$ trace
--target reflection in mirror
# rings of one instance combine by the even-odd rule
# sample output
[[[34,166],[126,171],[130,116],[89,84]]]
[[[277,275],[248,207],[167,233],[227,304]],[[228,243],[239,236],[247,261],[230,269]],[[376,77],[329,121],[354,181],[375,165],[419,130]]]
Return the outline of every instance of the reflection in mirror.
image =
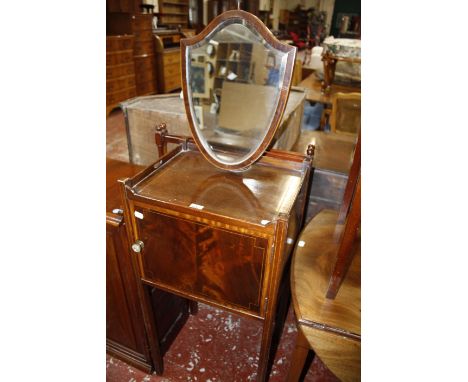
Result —
[[[195,45],[187,46],[186,55],[187,70],[186,71],[188,87],[187,92],[191,112],[194,117],[194,124],[201,142],[208,154],[223,164],[234,165],[242,162],[251,156],[261,145],[273,121],[284,82],[288,54],[273,47],[246,20],[236,18],[223,21],[201,41]]]

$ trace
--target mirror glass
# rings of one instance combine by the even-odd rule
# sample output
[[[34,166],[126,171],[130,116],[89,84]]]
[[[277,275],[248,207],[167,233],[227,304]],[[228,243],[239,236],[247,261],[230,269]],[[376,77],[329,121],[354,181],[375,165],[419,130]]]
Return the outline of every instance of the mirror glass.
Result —
[[[228,165],[235,165],[241,163],[255,153],[264,140],[274,120],[280,98],[281,89],[284,85],[288,53],[274,48],[246,19],[234,18],[221,21],[203,40],[187,47],[185,51],[188,101],[194,126],[199,139],[208,154],[218,162]]]

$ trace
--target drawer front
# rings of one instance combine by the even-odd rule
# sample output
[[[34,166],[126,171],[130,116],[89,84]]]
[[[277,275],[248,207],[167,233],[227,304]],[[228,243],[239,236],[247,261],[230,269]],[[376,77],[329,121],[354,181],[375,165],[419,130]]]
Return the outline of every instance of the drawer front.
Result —
[[[141,208],[136,209],[143,214],[143,219],[135,218],[138,229],[139,237],[144,242],[144,248],[141,254],[143,269],[143,277],[150,281],[204,298],[219,303],[225,303],[251,311],[258,314],[260,310],[260,304],[264,265],[268,242],[267,239],[250,236],[215,228],[202,224],[165,215]]]
[[[176,77],[180,76],[180,65],[177,63],[173,64],[172,64],[165,66],[164,70],[165,72],[165,76],[168,77]]]
[[[114,79],[106,81],[106,89],[107,93],[110,93],[115,92],[119,90],[127,89],[133,87],[135,87],[135,78],[132,74],[130,76],[118,78],[119,79]]]
[[[130,50],[133,49],[133,36],[117,36],[113,37],[109,35],[106,39],[106,48],[107,52],[126,50]]]
[[[165,92],[168,92],[177,89],[181,87],[181,81],[180,74],[175,76],[165,78]]]
[[[178,51],[174,51],[176,52],[164,53],[163,58],[163,62],[164,66],[176,63],[180,65],[180,52]]]
[[[133,61],[133,51],[131,50],[126,50],[128,51],[123,51],[108,53],[106,55],[106,64],[107,66],[118,65],[128,63]]]
[[[133,62],[130,63],[116,66],[108,66],[106,69],[106,78],[109,79],[118,78],[120,77],[134,75],[135,73],[135,67]]]

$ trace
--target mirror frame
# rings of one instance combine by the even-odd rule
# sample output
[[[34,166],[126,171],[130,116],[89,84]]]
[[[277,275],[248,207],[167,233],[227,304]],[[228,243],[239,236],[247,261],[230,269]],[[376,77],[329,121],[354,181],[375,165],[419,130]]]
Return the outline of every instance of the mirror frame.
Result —
[[[270,144],[279,126],[281,120],[288,100],[296,53],[296,47],[282,43],[274,37],[270,31],[262,22],[262,21],[252,14],[241,10],[231,10],[223,13],[212,20],[204,30],[194,37],[186,38],[180,40],[181,52],[181,62],[182,88],[186,113],[192,135],[200,151],[207,160],[216,167],[226,170],[245,170],[261,157]],[[275,49],[287,54],[287,58],[283,84],[280,90],[278,102],[276,106],[276,110],[271,123],[267,130],[266,134],[261,143],[256,150],[241,162],[234,164],[227,164],[219,161],[206,150],[202,142],[196,127],[196,123],[190,107],[190,103],[188,98],[187,67],[187,48],[199,43],[225,20],[237,19],[245,21],[249,24]]]

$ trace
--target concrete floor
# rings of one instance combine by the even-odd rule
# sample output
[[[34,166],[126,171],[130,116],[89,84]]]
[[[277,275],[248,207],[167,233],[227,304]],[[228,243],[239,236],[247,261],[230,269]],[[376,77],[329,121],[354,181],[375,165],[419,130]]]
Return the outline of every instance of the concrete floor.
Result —
[[[106,375],[109,382],[166,382],[175,381],[234,382],[255,381],[261,335],[261,327],[258,321],[238,316],[200,303],[197,315],[190,317],[164,358],[165,365],[164,376],[149,375],[110,355],[106,355]],[[297,333],[293,309],[290,307],[280,341],[269,381],[278,382],[286,380]],[[123,113],[118,109],[107,117],[107,156],[119,160],[128,161],[128,156]],[[323,364],[318,357],[315,357],[303,381],[310,382],[315,381],[332,382],[339,381]]]

